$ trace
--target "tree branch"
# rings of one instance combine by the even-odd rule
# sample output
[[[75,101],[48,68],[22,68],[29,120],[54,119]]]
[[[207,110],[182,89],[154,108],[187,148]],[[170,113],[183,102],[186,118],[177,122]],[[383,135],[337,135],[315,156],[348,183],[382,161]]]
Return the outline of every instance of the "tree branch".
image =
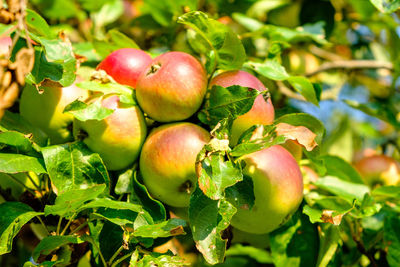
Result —
[[[336,60],[338,61],[327,62],[323,63],[317,70],[304,74],[308,77],[318,74],[318,73],[336,69],[378,69],[382,68],[390,70],[393,70],[393,64],[389,62],[380,61],[372,60]]]

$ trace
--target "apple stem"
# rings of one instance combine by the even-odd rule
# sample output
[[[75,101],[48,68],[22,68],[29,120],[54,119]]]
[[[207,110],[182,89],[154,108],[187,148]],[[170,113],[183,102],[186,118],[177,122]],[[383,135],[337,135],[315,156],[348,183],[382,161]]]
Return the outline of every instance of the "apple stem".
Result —
[[[147,74],[145,75],[148,75],[156,73],[161,67],[161,63],[157,63],[152,65],[151,66]]]
[[[86,131],[81,129],[81,131],[80,129],[77,135],[77,139],[81,141],[82,141],[88,137],[89,136],[87,132]]]
[[[189,180],[186,181],[180,186],[179,191],[182,192],[188,192],[186,193],[191,194],[192,188],[192,182]]]

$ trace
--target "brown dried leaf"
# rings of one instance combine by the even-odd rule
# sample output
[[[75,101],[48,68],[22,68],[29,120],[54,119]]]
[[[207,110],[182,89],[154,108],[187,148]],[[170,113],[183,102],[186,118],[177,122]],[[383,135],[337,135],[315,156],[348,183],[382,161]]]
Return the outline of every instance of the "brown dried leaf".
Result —
[[[292,140],[296,140],[300,145],[304,146],[307,150],[307,151],[311,151],[318,145],[315,141],[316,135],[312,131],[307,128],[303,126],[295,126],[285,123],[280,123],[276,125],[276,132],[278,135],[282,135],[286,137],[287,139]]]
[[[10,71],[6,71],[2,77],[1,81],[1,85],[0,83],[2,89],[4,90],[4,89],[9,87],[11,83],[12,79],[12,75]]]
[[[19,95],[19,87],[17,83],[15,82],[14,82],[7,88],[2,88],[0,96],[0,119],[3,117],[5,110],[11,107],[17,99]]]
[[[4,9],[0,9],[0,23],[5,24],[9,24],[15,21],[15,15],[7,10],[3,8]]]
[[[170,234],[173,236],[184,234],[185,232],[182,226],[180,225],[181,226],[177,226],[177,227],[170,230]]]
[[[16,69],[15,73],[17,82],[21,85],[25,85],[25,76],[33,69],[34,63],[34,49],[32,48],[22,48],[17,52],[16,56],[16,60],[14,64],[16,64]]]
[[[18,13],[21,9],[21,0],[7,0],[8,8],[8,10],[12,13]]]
[[[321,220],[326,223],[330,223],[334,225],[340,225],[342,219],[344,215],[345,214],[341,214],[334,216],[333,215],[334,211],[332,210],[323,210],[321,217]]]

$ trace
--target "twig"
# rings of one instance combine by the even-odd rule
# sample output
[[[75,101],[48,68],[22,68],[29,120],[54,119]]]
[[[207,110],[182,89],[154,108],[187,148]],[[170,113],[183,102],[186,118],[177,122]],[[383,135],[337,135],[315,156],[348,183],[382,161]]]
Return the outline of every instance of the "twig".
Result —
[[[88,225],[88,224],[90,220],[88,220],[86,221],[80,225],[72,231],[70,232],[70,236],[71,235],[77,232],[83,228],[87,225]]]
[[[30,173],[25,173],[25,174],[37,190],[41,197],[43,198],[43,196],[40,186],[36,184],[36,183],[29,174]]]
[[[131,252],[123,256],[112,264],[111,267],[115,267],[116,266],[123,261],[132,255],[134,252]]]
[[[314,71],[305,74],[305,76],[309,77],[318,74],[318,73],[336,69],[378,69],[382,68],[390,70],[393,70],[393,64],[389,62],[380,61],[372,60],[336,60],[338,61],[327,62],[323,63],[319,68]]]
[[[24,188],[35,196],[35,194],[36,194],[34,190],[28,187],[22,182],[18,179],[10,174],[6,173],[4,174],[9,177],[16,182],[23,186]]]
[[[336,54],[318,47],[314,45],[310,45],[309,48],[310,52],[319,57],[330,61],[339,61],[344,60],[344,58]]]
[[[124,248],[124,245],[121,245],[119,248],[113,255],[109,260],[108,263],[108,265],[112,266],[112,263],[114,260]]]
[[[303,96],[299,94],[294,92],[287,87],[286,87],[282,81],[278,81],[276,82],[281,93],[286,96],[292,98],[303,101],[307,101],[306,100]]]
[[[63,230],[60,234],[61,236],[64,235],[64,234],[72,222],[74,218],[76,215],[76,213],[74,213],[71,217],[67,224],[66,225]]]
[[[62,221],[63,217],[60,216],[57,227],[56,234],[59,235]]]
[[[95,247],[99,253],[100,258],[104,266],[105,267],[107,267],[108,266],[106,261],[105,260],[105,259],[99,247],[99,245],[98,247],[96,243],[93,239],[93,242],[90,243],[94,246],[95,246]]]

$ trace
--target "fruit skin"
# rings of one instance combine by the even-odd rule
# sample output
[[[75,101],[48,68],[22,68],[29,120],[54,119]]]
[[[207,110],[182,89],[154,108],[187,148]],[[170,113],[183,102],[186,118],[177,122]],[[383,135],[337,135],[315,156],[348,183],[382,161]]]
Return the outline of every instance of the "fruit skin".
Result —
[[[152,61],[151,57],[148,54],[141,50],[132,48],[122,48],[124,49],[119,49],[113,52],[109,55],[97,66],[96,70],[103,70],[115,80],[116,82],[136,88],[137,82],[140,75],[145,69]]]
[[[272,123],[274,119],[274,109],[270,97],[266,102],[262,95],[258,95],[255,100],[252,108],[247,113],[242,115],[235,119],[232,126],[230,141],[232,145],[237,144],[239,138],[242,133],[252,126],[256,124],[260,124],[267,125]],[[253,88],[259,91],[263,91],[267,90],[260,80],[259,80],[254,76],[244,71],[238,70],[240,71],[232,71],[224,72],[216,76],[212,79],[210,83],[210,88],[214,85],[218,85],[224,87],[228,87],[234,85],[240,85],[240,86]]]
[[[75,119],[73,125],[73,131],[75,139],[83,139],[83,142],[94,152],[99,153],[105,164],[108,170],[120,170],[129,166],[138,158],[139,154],[147,133],[147,129],[143,114],[138,106],[128,106],[119,101],[119,96],[115,95],[111,95],[102,100],[102,106],[115,110],[112,114],[101,121],[95,120],[80,121]]]
[[[197,111],[201,105],[207,89],[207,77],[205,69],[197,59],[187,53],[181,52],[168,52],[157,57],[153,60],[152,64],[148,66],[139,78],[136,89],[136,96],[139,104],[145,113],[146,113],[153,119],[160,122],[169,122],[187,119]]]
[[[372,187],[379,184],[384,185],[400,185],[400,165],[397,161],[390,157],[383,155],[373,155],[371,156],[365,157],[359,161],[355,164],[355,168],[358,170],[365,182],[367,184]]]
[[[239,209],[232,219],[231,224],[239,230],[255,234],[264,234],[273,231],[286,222],[297,209],[301,202],[303,197],[303,181],[300,169],[296,161],[288,151],[279,145],[277,145],[246,155],[244,158],[246,165],[242,173],[252,178],[254,186],[255,203],[251,211],[245,207]]]
[[[254,247],[260,248],[264,249],[270,247],[269,236],[268,234],[254,234],[242,231],[233,227],[232,228],[232,238],[231,242],[233,243],[237,243],[248,244]]]
[[[76,99],[83,101],[89,96],[89,92],[76,86],[74,84],[68,87],[61,87],[56,83],[49,81],[45,81],[40,88],[44,92],[40,94],[34,86],[28,84],[23,91],[20,100],[20,113],[28,122],[44,131],[49,136],[51,144],[58,144],[67,142],[72,140],[72,134],[68,128],[71,126],[74,116],[67,113],[63,113],[65,107]]]
[[[140,158],[140,169],[144,183],[152,195],[163,202],[173,207],[187,207],[189,203],[190,194],[196,182],[197,178],[195,170],[196,157],[205,144],[209,142],[210,138],[209,133],[204,129],[194,124],[184,122],[164,125],[157,128],[151,132],[143,147]]]

